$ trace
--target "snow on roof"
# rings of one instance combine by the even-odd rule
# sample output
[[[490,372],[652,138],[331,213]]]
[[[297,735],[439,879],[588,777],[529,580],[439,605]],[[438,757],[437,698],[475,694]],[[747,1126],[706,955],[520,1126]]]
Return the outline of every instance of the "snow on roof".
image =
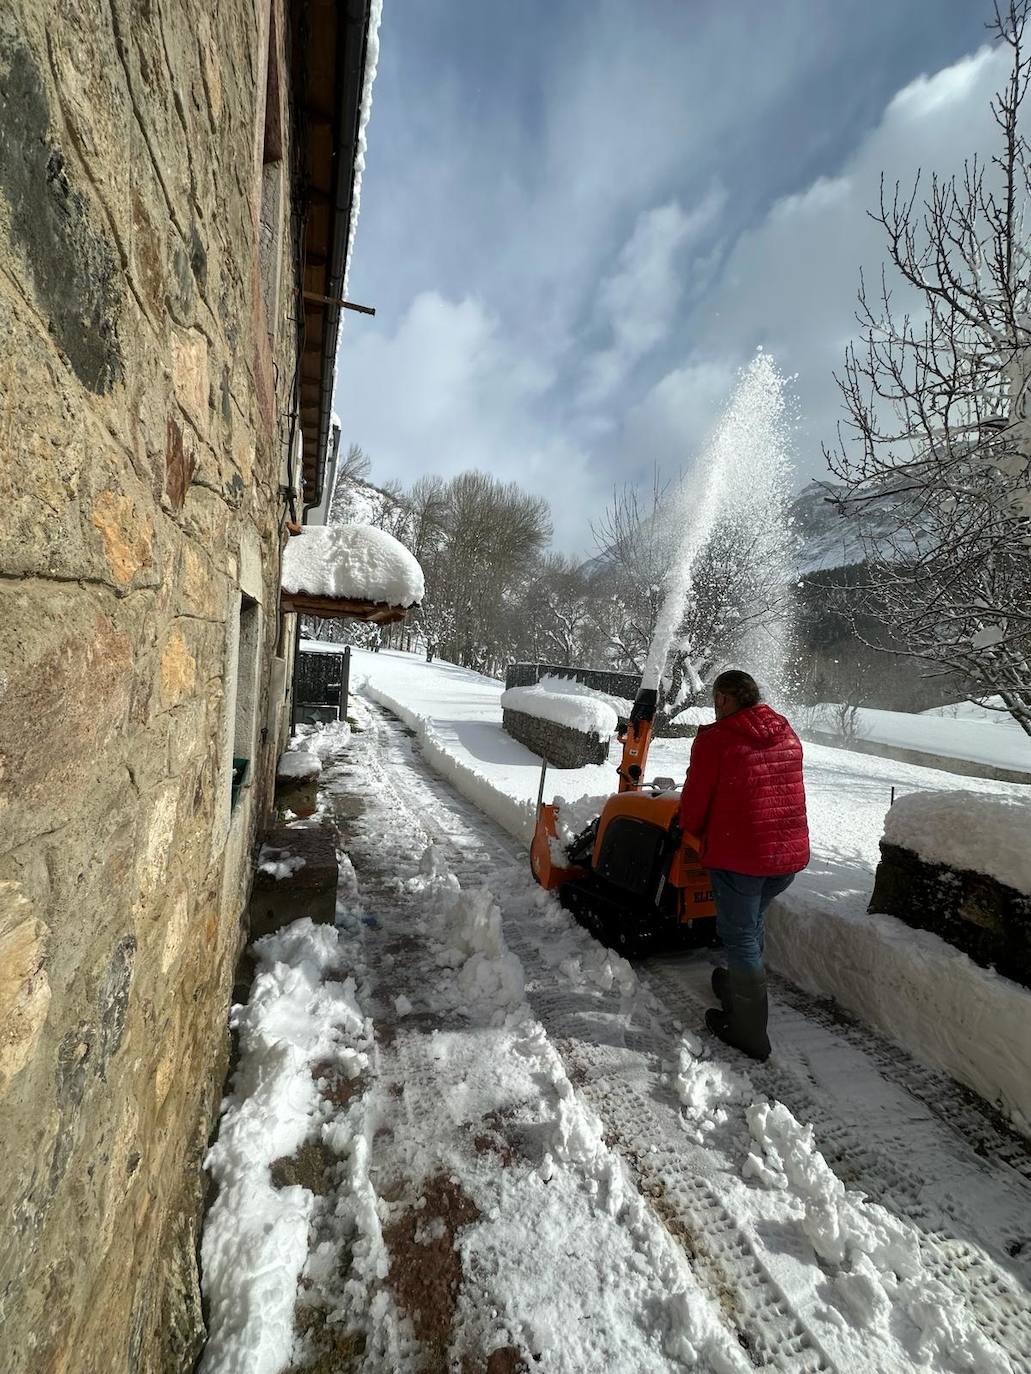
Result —
[[[616,709],[605,700],[567,691],[547,690],[539,685],[530,687],[514,687],[505,691],[500,698],[502,708],[524,713],[530,716],[604,738],[614,734],[618,721]]]
[[[367,134],[372,104],[372,89],[377,73],[380,47],[379,32],[382,14],[382,0],[371,0],[366,47],[366,54],[361,103],[360,107],[352,192],[351,212],[344,275],[343,296],[347,296],[349,276],[360,209],[363,176],[366,164]]]
[[[887,813],[884,830],[885,841],[909,849],[927,862],[945,864],[955,869],[982,873],[1022,893],[1031,894],[1031,801],[1021,797],[989,796],[976,791],[916,792],[899,798]]]
[[[284,550],[282,572],[282,590],[288,593],[305,593],[310,596],[383,603],[393,606],[409,607],[420,602],[424,593],[424,577],[418,561],[399,541],[385,531],[366,525],[349,524],[337,526],[304,527],[300,535],[290,538]]]

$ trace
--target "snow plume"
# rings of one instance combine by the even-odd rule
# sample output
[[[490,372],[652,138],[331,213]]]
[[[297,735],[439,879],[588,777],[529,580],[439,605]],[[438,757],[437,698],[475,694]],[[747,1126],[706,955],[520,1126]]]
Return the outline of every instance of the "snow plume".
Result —
[[[686,681],[695,692],[701,684],[691,659],[707,646],[676,643],[695,594],[697,564],[715,536],[731,541],[742,579],[751,569],[761,572],[762,585],[777,595],[790,589],[793,577],[788,510],[790,490],[786,383],[769,355],[760,351],[740,376],[735,392],[718,422],[708,446],[676,493],[670,516],[679,531],[679,543],[668,577],[641,684],[657,689],[670,653],[675,646],[687,652]],[[743,635],[737,647],[741,659],[776,700],[784,697],[789,640],[779,614],[760,617]]]

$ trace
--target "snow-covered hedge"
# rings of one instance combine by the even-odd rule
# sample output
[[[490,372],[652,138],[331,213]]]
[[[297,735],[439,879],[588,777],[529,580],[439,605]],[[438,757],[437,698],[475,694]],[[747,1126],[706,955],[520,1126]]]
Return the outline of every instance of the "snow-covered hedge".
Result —
[[[283,591],[409,607],[421,601],[424,594],[424,577],[419,563],[407,548],[387,532],[368,525],[305,526],[300,534],[289,539],[283,553],[282,585]]]
[[[940,791],[908,793],[894,803],[885,820],[884,841],[907,850],[929,863],[946,865],[952,869],[983,874],[1020,893],[1031,894],[1031,799],[989,795],[971,791]]]
[[[615,707],[574,681],[554,678],[532,687],[514,687],[505,691],[500,699],[503,710],[514,711],[601,738],[608,738],[616,731],[618,716]]]

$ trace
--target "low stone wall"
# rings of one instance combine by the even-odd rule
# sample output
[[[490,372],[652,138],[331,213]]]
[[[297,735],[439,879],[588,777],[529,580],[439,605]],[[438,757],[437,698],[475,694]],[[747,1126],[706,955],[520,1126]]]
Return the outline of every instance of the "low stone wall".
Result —
[[[633,701],[640,687],[640,674],[594,669],[577,666],[566,666],[543,663],[512,663],[506,668],[506,690],[516,686],[535,686],[542,676],[553,676],[571,678],[595,691]]]
[[[918,766],[932,768],[963,776],[1031,785],[1031,772],[1005,768],[983,763],[880,742],[862,737],[850,739],[822,730],[806,730],[800,733],[802,740],[830,747],[887,758]]]
[[[869,911],[891,915],[911,926],[931,931],[984,967],[988,967],[1031,989],[1031,898],[983,874],[927,862],[908,849],[881,840],[881,855]]]
[[[521,712],[505,709],[503,713],[503,728],[512,737],[553,766],[560,768],[579,768],[587,765],[604,763],[608,758],[609,740]]]

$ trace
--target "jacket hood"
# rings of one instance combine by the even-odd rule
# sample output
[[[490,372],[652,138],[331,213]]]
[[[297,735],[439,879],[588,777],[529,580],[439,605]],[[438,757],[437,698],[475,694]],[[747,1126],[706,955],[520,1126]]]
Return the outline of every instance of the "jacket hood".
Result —
[[[722,719],[717,724],[743,737],[754,747],[761,748],[769,747],[781,741],[791,730],[789,722],[764,702],[754,706],[741,709]]]

